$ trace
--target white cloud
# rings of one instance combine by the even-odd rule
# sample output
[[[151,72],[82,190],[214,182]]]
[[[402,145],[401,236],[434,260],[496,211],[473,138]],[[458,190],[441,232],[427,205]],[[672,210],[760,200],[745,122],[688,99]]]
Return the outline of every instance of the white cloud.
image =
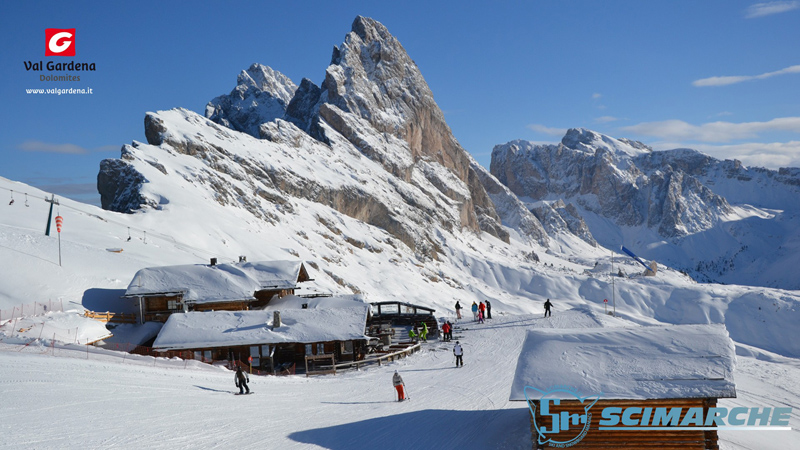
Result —
[[[562,136],[566,134],[567,130],[566,128],[553,128],[549,127],[539,124],[531,124],[526,127],[536,132],[556,136]]]
[[[639,135],[677,141],[691,141],[723,143],[743,139],[756,138],[759,133],[780,131],[800,133],[800,117],[783,117],[764,122],[752,122],[736,123],[719,121],[699,125],[693,125],[680,120],[671,120],[656,122],[648,122],[622,128],[622,130]]]
[[[592,95],[592,99],[600,99],[602,96],[603,95],[599,93],[595,93],[593,94]]]
[[[103,146],[90,150],[74,144],[65,143],[61,144],[48,143],[40,141],[30,140],[24,142],[18,146],[18,149],[30,152],[41,152],[67,154],[79,155],[82,154],[87,154],[91,152],[105,152],[118,150],[120,146]]]
[[[603,116],[594,119],[594,122],[599,123],[607,123],[614,122],[619,120],[618,118],[611,116]]]
[[[747,76],[718,76],[701,79],[693,81],[692,85],[696,87],[713,87],[729,85],[748,81],[764,79],[780,75],[800,73],[800,65],[795,65],[777,71],[764,73],[759,75]]]
[[[86,154],[90,152],[87,149],[73,144],[59,144],[47,143],[39,141],[26,141],[19,145],[18,148],[25,151],[34,152],[42,152],[68,154]]]
[[[749,6],[745,11],[745,18],[755,18],[787,12],[796,9],[800,8],[800,1],[772,1],[774,2],[759,3]]]
[[[731,112],[727,111],[723,111],[721,112],[716,114],[710,117],[717,117],[730,116],[735,115]]]

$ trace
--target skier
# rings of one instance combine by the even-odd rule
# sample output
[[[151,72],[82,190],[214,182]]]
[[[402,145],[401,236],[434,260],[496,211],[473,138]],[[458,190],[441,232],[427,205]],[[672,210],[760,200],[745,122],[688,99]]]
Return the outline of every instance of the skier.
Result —
[[[551,316],[551,311],[552,303],[551,303],[549,298],[548,298],[545,303],[544,306],[545,310],[544,317]]]
[[[473,303],[471,307],[471,309],[473,313],[474,321],[477,321],[478,306],[476,302],[474,300]]]
[[[461,314],[461,310],[462,308],[458,300],[455,305],[455,309],[457,314],[457,319],[461,319],[462,318]]]
[[[402,378],[396,370],[393,376],[393,385],[397,391],[398,397],[398,401],[403,401],[406,399],[405,394],[404,383]]]
[[[486,319],[490,319],[492,318],[491,313],[491,304],[489,300],[487,299],[485,303],[486,305]]]
[[[245,388],[248,395],[250,392],[249,388],[247,384],[249,381],[249,377],[242,370],[241,366],[237,366],[237,370],[235,374],[235,381],[236,387],[238,387],[240,391],[239,394],[244,394]]]
[[[459,341],[457,341],[454,347],[453,352],[456,358],[456,367],[460,367],[459,366],[463,367],[463,349]]]
[[[423,322],[421,324],[422,331],[420,332],[420,336],[422,340],[422,341],[427,342],[427,338],[428,330],[427,323]]]
[[[446,322],[446,323],[442,325],[443,341],[446,342],[448,341],[448,337],[450,328],[449,326],[449,322]]]
[[[448,321],[447,323],[448,327],[448,333],[447,340],[448,342],[452,340],[453,336],[453,325],[452,323]]]
[[[484,322],[484,312],[480,310],[479,309],[478,316],[478,322],[479,324],[483,324]]]
[[[416,327],[411,327],[408,332],[409,338],[412,342],[416,342],[417,335],[416,332]]]
[[[486,317],[486,305],[483,303],[485,302],[480,302],[479,308],[479,312],[482,313],[484,320]]]

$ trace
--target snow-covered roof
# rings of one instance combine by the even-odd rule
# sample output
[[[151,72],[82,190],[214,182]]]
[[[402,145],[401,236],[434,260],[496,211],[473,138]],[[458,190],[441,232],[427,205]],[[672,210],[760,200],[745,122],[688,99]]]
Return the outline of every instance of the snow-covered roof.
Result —
[[[519,357],[510,396],[510,400],[525,400],[525,387],[529,386],[545,392],[555,386],[569,386],[582,395],[598,395],[602,399],[727,398],[736,397],[732,373],[735,365],[735,348],[724,325],[674,325],[630,328],[556,330],[532,330],[528,332]],[[570,392],[561,392],[568,398]]]
[[[167,321],[153,344],[154,348],[163,350],[209,348],[266,344],[295,343],[308,343],[368,339],[365,333],[368,305],[352,302],[351,306],[331,308],[313,308],[303,309],[289,308],[281,310],[281,327],[272,328],[274,310],[197,312],[172,314]]]
[[[260,261],[210,265],[182,265],[144,268],[137,272],[126,291],[125,296],[141,296],[171,293],[182,293],[184,302],[199,303],[238,300],[252,300],[256,291],[267,289],[293,289],[302,275],[307,278],[306,270],[301,261]]]

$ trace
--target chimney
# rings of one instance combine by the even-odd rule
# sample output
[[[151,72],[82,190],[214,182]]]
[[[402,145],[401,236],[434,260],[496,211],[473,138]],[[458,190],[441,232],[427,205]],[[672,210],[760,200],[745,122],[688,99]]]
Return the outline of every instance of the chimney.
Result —
[[[242,255],[240,256],[239,257],[239,263],[242,263],[247,261],[247,260],[246,256]]]
[[[273,329],[281,327],[281,316],[280,311],[274,311],[273,320]]]
[[[217,263],[217,258],[211,258],[210,261],[210,266],[215,266]]]

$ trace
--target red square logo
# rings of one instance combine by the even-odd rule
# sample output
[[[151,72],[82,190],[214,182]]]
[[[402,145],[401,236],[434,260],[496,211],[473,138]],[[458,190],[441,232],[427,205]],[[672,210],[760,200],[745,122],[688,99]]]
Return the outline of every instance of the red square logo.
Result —
[[[75,50],[75,28],[69,29],[61,29],[49,28],[45,30],[46,38],[46,47],[45,56],[61,56],[74,57],[76,53]]]

